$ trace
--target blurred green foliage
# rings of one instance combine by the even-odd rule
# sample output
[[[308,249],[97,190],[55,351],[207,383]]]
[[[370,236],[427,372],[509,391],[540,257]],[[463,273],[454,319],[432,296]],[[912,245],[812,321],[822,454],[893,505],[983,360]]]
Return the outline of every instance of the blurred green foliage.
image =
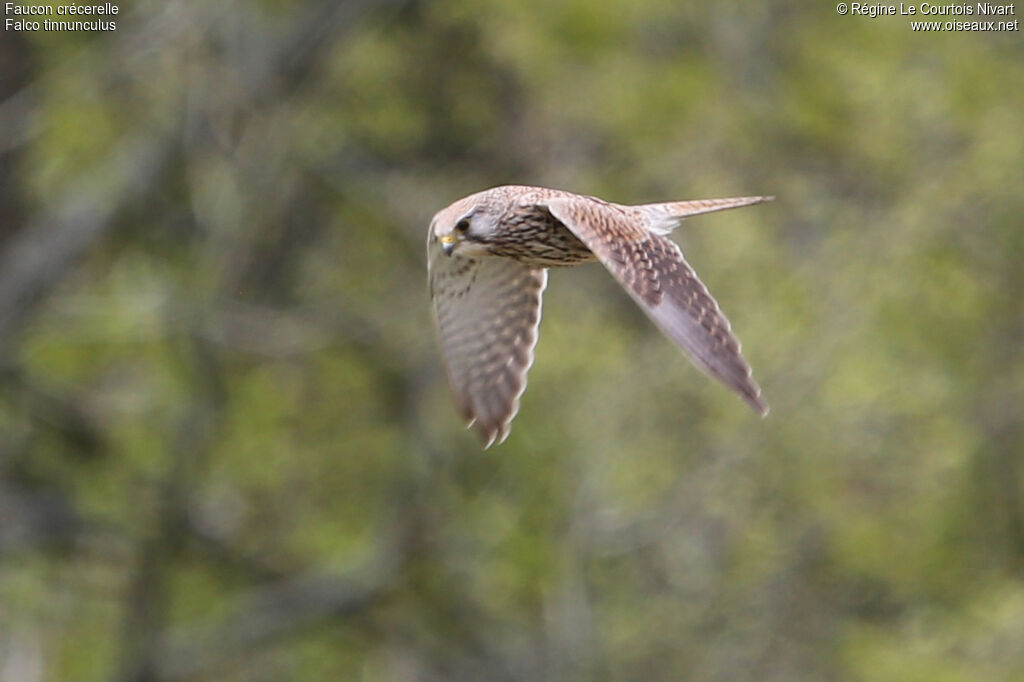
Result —
[[[200,3],[124,1],[113,34],[3,33],[0,44],[0,680],[818,680],[1010,682],[1024,678],[1024,360],[1024,134],[1024,49],[1018,33],[914,33],[906,19],[838,16],[833,5],[793,0],[773,3],[395,0]],[[776,203],[691,221],[675,236],[732,320],[773,410],[764,422],[690,366],[598,265],[552,273],[536,365],[509,441],[485,452],[459,424],[439,363],[425,285],[424,234],[432,212],[467,193],[506,182],[555,186],[624,203],[775,193]]]

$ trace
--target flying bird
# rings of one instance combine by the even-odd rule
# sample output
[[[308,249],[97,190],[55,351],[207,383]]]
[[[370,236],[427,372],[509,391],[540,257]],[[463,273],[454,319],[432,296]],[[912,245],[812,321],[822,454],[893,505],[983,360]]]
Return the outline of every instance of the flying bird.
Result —
[[[533,362],[548,268],[600,261],[661,330],[688,354],[696,365],[740,395],[759,415],[766,416],[769,408],[724,314],[675,244],[666,237],[686,217],[760,203],[774,198],[765,196],[624,205],[559,190],[525,186],[499,186],[460,199],[434,215],[427,238],[428,276],[442,352],[455,401],[462,416],[478,430],[486,446],[505,440],[526,386],[526,374]]]

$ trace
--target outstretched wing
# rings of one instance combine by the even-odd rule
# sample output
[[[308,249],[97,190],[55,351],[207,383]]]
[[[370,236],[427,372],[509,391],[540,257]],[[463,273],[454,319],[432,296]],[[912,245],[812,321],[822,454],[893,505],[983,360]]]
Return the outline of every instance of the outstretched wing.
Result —
[[[468,258],[445,255],[435,240],[431,239],[428,248],[429,282],[444,359],[455,400],[462,416],[479,431],[487,448],[496,440],[501,443],[508,435],[509,425],[519,408],[519,399],[526,387],[526,374],[533,362],[541,311],[542,293],[547,283],[547,270],[532,269],[506,258]]]
[[[546,210],[586,244],[662,331],[685,350],[699,367],[737,392],[762,416],[767,414],[769,407],[761,398],[761,390],[752,377],[752,370],[741,354],[740,343],[732,333],[729,322],[674,242],[644,228],[628,208],[580,197],[562,197],[537,200],[538,207]]]

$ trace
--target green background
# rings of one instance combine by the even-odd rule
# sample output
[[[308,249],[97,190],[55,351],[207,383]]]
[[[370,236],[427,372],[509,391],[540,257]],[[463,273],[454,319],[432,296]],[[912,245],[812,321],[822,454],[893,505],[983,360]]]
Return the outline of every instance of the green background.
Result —
[[[1024,679],[1024,228],[1024,46],[1019,33],[914,33],[907,17],[839,16],[831,3],[794,0],[769,3],[492,0],[267,1],[263,2],[121,2],[115,32],[0,34],[0,681],[67,680],[591,680],[1009,682]],[[626,203],[773,193],[775,203],[689,220],[675,237],[731,319],[773,411],[765,421],[689,364],[598,265],[552,272],[536,364],[509,440],[485,452],[459,422],[441,369],[425,284],[424,232],[433,213],[462,195],[506,182],[552,186]]]

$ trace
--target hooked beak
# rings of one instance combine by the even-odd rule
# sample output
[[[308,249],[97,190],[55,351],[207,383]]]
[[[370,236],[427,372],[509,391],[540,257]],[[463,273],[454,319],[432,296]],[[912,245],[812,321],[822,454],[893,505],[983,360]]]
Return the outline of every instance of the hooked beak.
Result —
[[[448,234],[441,237],[440,240],[445,255],[451,256],[456,244],[456,237],[452,234]]]

